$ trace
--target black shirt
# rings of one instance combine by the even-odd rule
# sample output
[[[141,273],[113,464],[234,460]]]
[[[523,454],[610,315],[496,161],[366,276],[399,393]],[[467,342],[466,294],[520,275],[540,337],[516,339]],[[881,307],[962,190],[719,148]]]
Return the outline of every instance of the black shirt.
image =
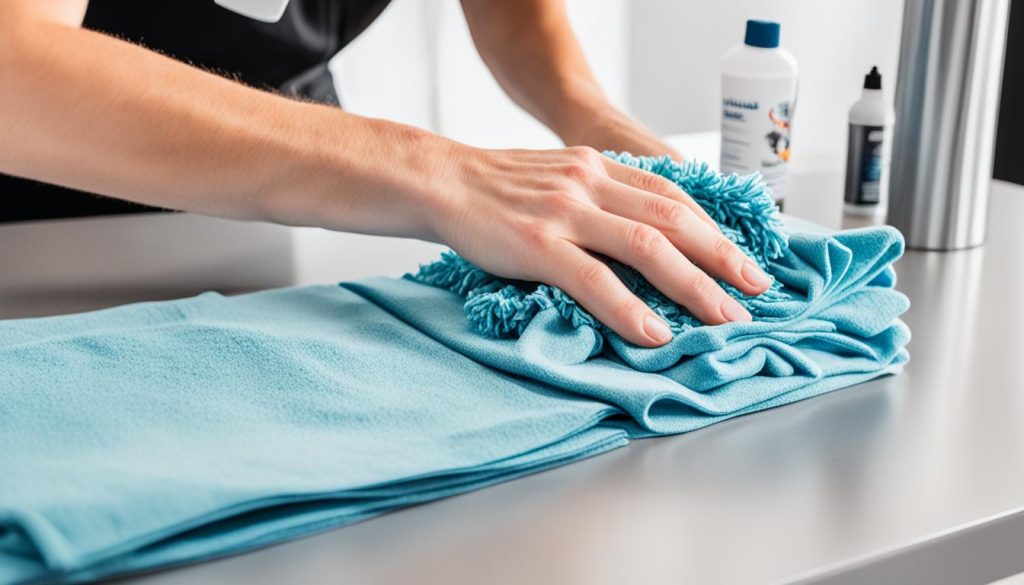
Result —
[[[83,27],[138,43],[174,58],[262,89],[269,89],[325,103],[337,104],[338,100],[327,64],[336,53],[369,26],[388,4],[388,0],[291,0],[281,20],[276,23],[262,23],[234,13],[216,5],[213,0],[90,0]],[[0,222],[153,211],[147,207],[29,180],[0,174]]]

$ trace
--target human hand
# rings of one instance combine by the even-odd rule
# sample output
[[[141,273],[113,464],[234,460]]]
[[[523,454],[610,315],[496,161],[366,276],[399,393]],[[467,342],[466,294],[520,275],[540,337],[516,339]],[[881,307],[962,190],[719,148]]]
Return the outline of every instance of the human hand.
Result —
[[[672,339],[668,326],[644,302],[631,293],[606,264],[592,254],[600,254],[634,267],[669,298],[689,309],[702,322],[712,325],[752,319],[749,313],[708,275],[718,276],[750,296],[763,293],[771,281],[758,265],[725,237],[702,209],[670,180],[611,160],[586,146],[547,151],[513,150],[483,150],[455,144],[450,154],[447,176],[433,187],[445,195],[430,213],[436,237],[482,269],[507,278],[545,282],[562,288],[598,319],[631,342],[646,347],[660,346]]]

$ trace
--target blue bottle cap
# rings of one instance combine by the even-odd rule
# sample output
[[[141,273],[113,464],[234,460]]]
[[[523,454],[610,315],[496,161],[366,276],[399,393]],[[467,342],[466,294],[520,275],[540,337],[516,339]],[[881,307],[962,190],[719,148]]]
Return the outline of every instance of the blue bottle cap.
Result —
[[[746,30],[744,42],[746,45],[763,48],[775,48],[779,46],[780,38],[780,24],[772,21],[758,20],[748,20],[746,24]]]

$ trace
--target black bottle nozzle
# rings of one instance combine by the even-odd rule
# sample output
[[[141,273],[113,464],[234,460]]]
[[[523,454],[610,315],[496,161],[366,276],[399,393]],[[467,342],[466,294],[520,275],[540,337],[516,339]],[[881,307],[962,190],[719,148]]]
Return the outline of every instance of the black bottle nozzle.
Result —
[[[873,66],[870,72],[865,76],[864,85],[863,84],[864,89],[869,89],[880,90],[881,86],[882,78],[877,66]]]

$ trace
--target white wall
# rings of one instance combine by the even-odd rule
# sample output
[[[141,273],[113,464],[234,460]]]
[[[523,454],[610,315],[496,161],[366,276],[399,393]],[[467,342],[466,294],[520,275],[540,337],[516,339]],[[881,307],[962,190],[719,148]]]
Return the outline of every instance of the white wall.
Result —
[[[376,22],[331,63],[338,82],[340,96],[346,109],[361,114],[392,119],[435,130],[460,141],[483,147],[519,147],[548,148],[560,145],[557,138],[508,99],[491,76],[475,50],[457,0],[395,0]],[[628,99],[629,0],[568,0],[570,18],[597,76],[613,102],[624,108]]]
[[[804,153],[839,153],[845,151],[847,109],[858,97],[863,78],[872,65],[880,65],[887,93],[893,94],[903,3],[899,0],[859,0],[851,3],[834,0],[636,0],[632,3],[631,38],[630,102],[634,113],[662,134],[714,130],[719,127],[719,58],[727,48],[742,41],[746,18],[777,19],[782,25],[782,45],[794,53],[802,70],[793,128],[794,157]]]
[[[801,83],[793,130],[795,154],[840,154],[845,150],[846,112],[858,96],[864,75],[874,63],[881,67],[889,95],[894,87],[902,9],[901,0],[719,0],[568,0],[570,16],[590,61],[612,100],[663,134],[715,130],[719,124],[719,57],[729,46],[741,42],[746,18],[768,18],[782,22],[782,44],[795,53],[801,68]],[[457,0],[395,0],[376,23],[333,62],[343,102],[350,111],[412,123],[480,147],[557,147],[557,138],[509,101],[487,71],[473,47]]]
[[[496,148],[503,147],[547,148],[560,146],[558,139],[544,127],[512,103],[504,94],[476,53],[460,8],[455,0],[444,0],[442,4],[441,26],[439,30],[441,63],[439,72],[440,130],[448,136],[473,145]],[[612,101],[624,106],[628,95],[628,3],[624,0],[568,0],[570,19],[596,74]]]
[[[433,99],[435,71],[434,44],[437,35],[432,30],[436,19],[436,0],[395,0],[368,29],[332,60],[331,65],[340,99],[345,109],[362,115],[389,119],[436,131]]]

